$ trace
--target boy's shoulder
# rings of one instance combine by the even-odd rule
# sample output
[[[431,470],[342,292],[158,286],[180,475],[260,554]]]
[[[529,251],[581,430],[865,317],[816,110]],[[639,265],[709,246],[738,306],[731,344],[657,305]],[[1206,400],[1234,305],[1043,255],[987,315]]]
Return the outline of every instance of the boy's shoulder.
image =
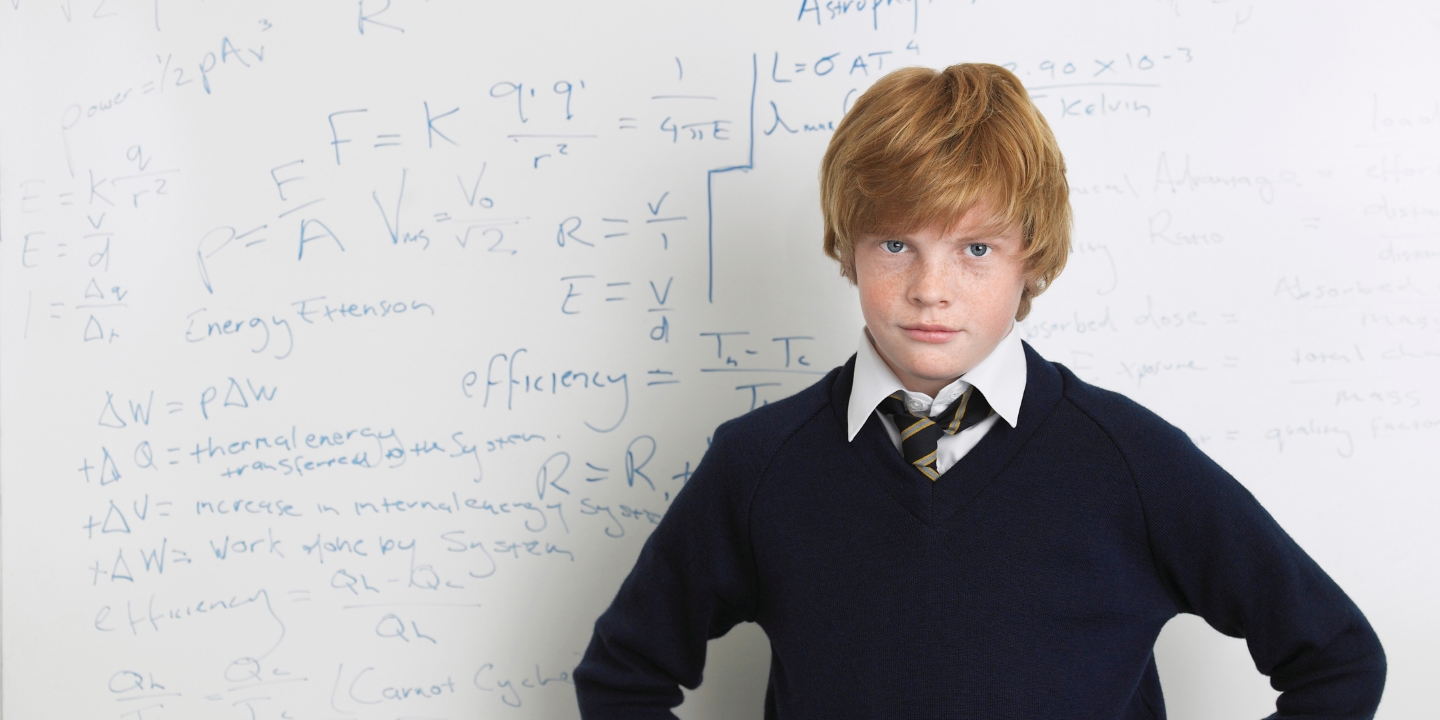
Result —
[[[719,441],[722,435],[729,441],[741,444],[749,451],[777,448],[800,428],[814,419],[834,402],[833,394],[837,383],[853,362],[853,355],[850,362],[832,369],[816,382],[795,394],[780,400],[766,403],[740,416],[723,423],[716,429],[715,440]]]
[[[1063,388],[1062,393],[1063,398],[1108,437],[1124,455],[1202,455],[1187,434],[1151,410],[1123,394],[1085,382],[1060,363],[1051,363],[1061,374]]]
[[[713,436],[709,453],[727,456],[732,463],[737,462],[755,472],[761,472],[782,447],[810,422],[833,420],[837,414],[831,410],[836,400],[837,383],[848,383],[854,360],[853,355],[848,362],[831,370],[810,386],[786,398],[759,406],[741,416],[728,420],[717,427]],[[843,439],[843,429],[835,435]]]

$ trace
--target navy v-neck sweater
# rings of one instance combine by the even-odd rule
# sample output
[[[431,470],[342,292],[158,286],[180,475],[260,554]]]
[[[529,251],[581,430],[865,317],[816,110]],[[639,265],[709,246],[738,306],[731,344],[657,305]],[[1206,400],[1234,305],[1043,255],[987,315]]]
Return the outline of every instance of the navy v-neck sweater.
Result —
[[[700,685],[707,642],[744,620],[760,624],[773,649],[765,718],[1045,718],[1162,719],[1166,716],[1152,647],[1164,623],[1178,613],[1195,613],[1225,635],[1245,638],[1256,666],[1280,692],[1275,718],[1370,718],[1379,702],[1387,664],[1377,637],[1357,607],[1238,482],[1194,446],[1183,433],[1127,398],[1082,382],[1065,367],[1044,360],[1026,343],[1027,381],[1017,428],[998,422],[974,449],[934,483],[906,465],[873,414],[853,443],[846,440],[846,411],[854,359],[798,394],[721,425],[700,465],[645,545],[632,572],[603,616],[574,678],[584,718],[671,718],[685,688]]]

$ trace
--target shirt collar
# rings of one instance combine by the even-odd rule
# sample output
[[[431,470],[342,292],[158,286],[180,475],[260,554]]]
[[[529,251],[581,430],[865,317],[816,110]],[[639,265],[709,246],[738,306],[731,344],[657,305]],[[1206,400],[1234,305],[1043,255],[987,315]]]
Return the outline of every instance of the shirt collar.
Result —
[[[973,368],[939,392],[938,398],[956,397],[971,385],[978,387],[995,412],[1012,427],[1018,426],[1018,416],[1026,382],[1027,364],[1020,337],[1013,322],[1011,329],[991,353]],[[848,440],[853,440],[880,402],[903,386],[873,347],[867,332],[862,328],[847,412]],[[908,395],[929,399],[922,394],[906,391]]]

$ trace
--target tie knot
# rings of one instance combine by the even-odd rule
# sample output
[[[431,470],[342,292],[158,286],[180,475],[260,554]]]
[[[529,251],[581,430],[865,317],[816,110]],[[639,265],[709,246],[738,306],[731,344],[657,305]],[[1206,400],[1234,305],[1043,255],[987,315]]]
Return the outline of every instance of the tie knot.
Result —
[[[897,391],[886,398],[886,403],[900,412],[907,412],[918,417],[929,415],[929,411],[933,406],[933,402],[927,403],[916,397],[912,397],[903,391]]]
[[[898,391],[882,400],[877,409],[892,418],[900,435],[902,453],[906,460],[932,481],[939,477],[936,467],[938,440],[945,435],[953,435],[979,422],[989,415],[991,409],[978,388],[971,386],[938,416],[929,417],[911,410],[912,404],[904,391]]]

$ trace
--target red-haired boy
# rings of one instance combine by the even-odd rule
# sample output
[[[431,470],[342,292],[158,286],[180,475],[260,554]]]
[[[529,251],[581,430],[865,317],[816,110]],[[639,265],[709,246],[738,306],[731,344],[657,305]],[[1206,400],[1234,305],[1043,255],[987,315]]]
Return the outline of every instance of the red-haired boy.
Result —
[[[585,718],[664,718],[701,679],[707,642],[744,620],[761,624],[773,647],[765,718],[1078,718],[1152,720],[1166,717],[1152,647],[1164,623],[1179,612],[1195,613],[1225,634],[1245,638],[1257,666],[1280,691],[1275,718],[1371,718],[1379,701],[1387,665],[1379,641],[1361,612],[1244,488],[1172,426],[1125,397],[1089,385],[1019,340],[1014,324],[1065,266],[1071,220],[1063,160],[1050,130],[1013,74],[993,65],[965,64],[939,71],[911,68],[889,74],[864,93],[837,129],[821,167],[826,249],[858,289],[866,327],[856,355],[811,388],[721,425],[705,458],[650,539],[596,632],[574,679]]]

